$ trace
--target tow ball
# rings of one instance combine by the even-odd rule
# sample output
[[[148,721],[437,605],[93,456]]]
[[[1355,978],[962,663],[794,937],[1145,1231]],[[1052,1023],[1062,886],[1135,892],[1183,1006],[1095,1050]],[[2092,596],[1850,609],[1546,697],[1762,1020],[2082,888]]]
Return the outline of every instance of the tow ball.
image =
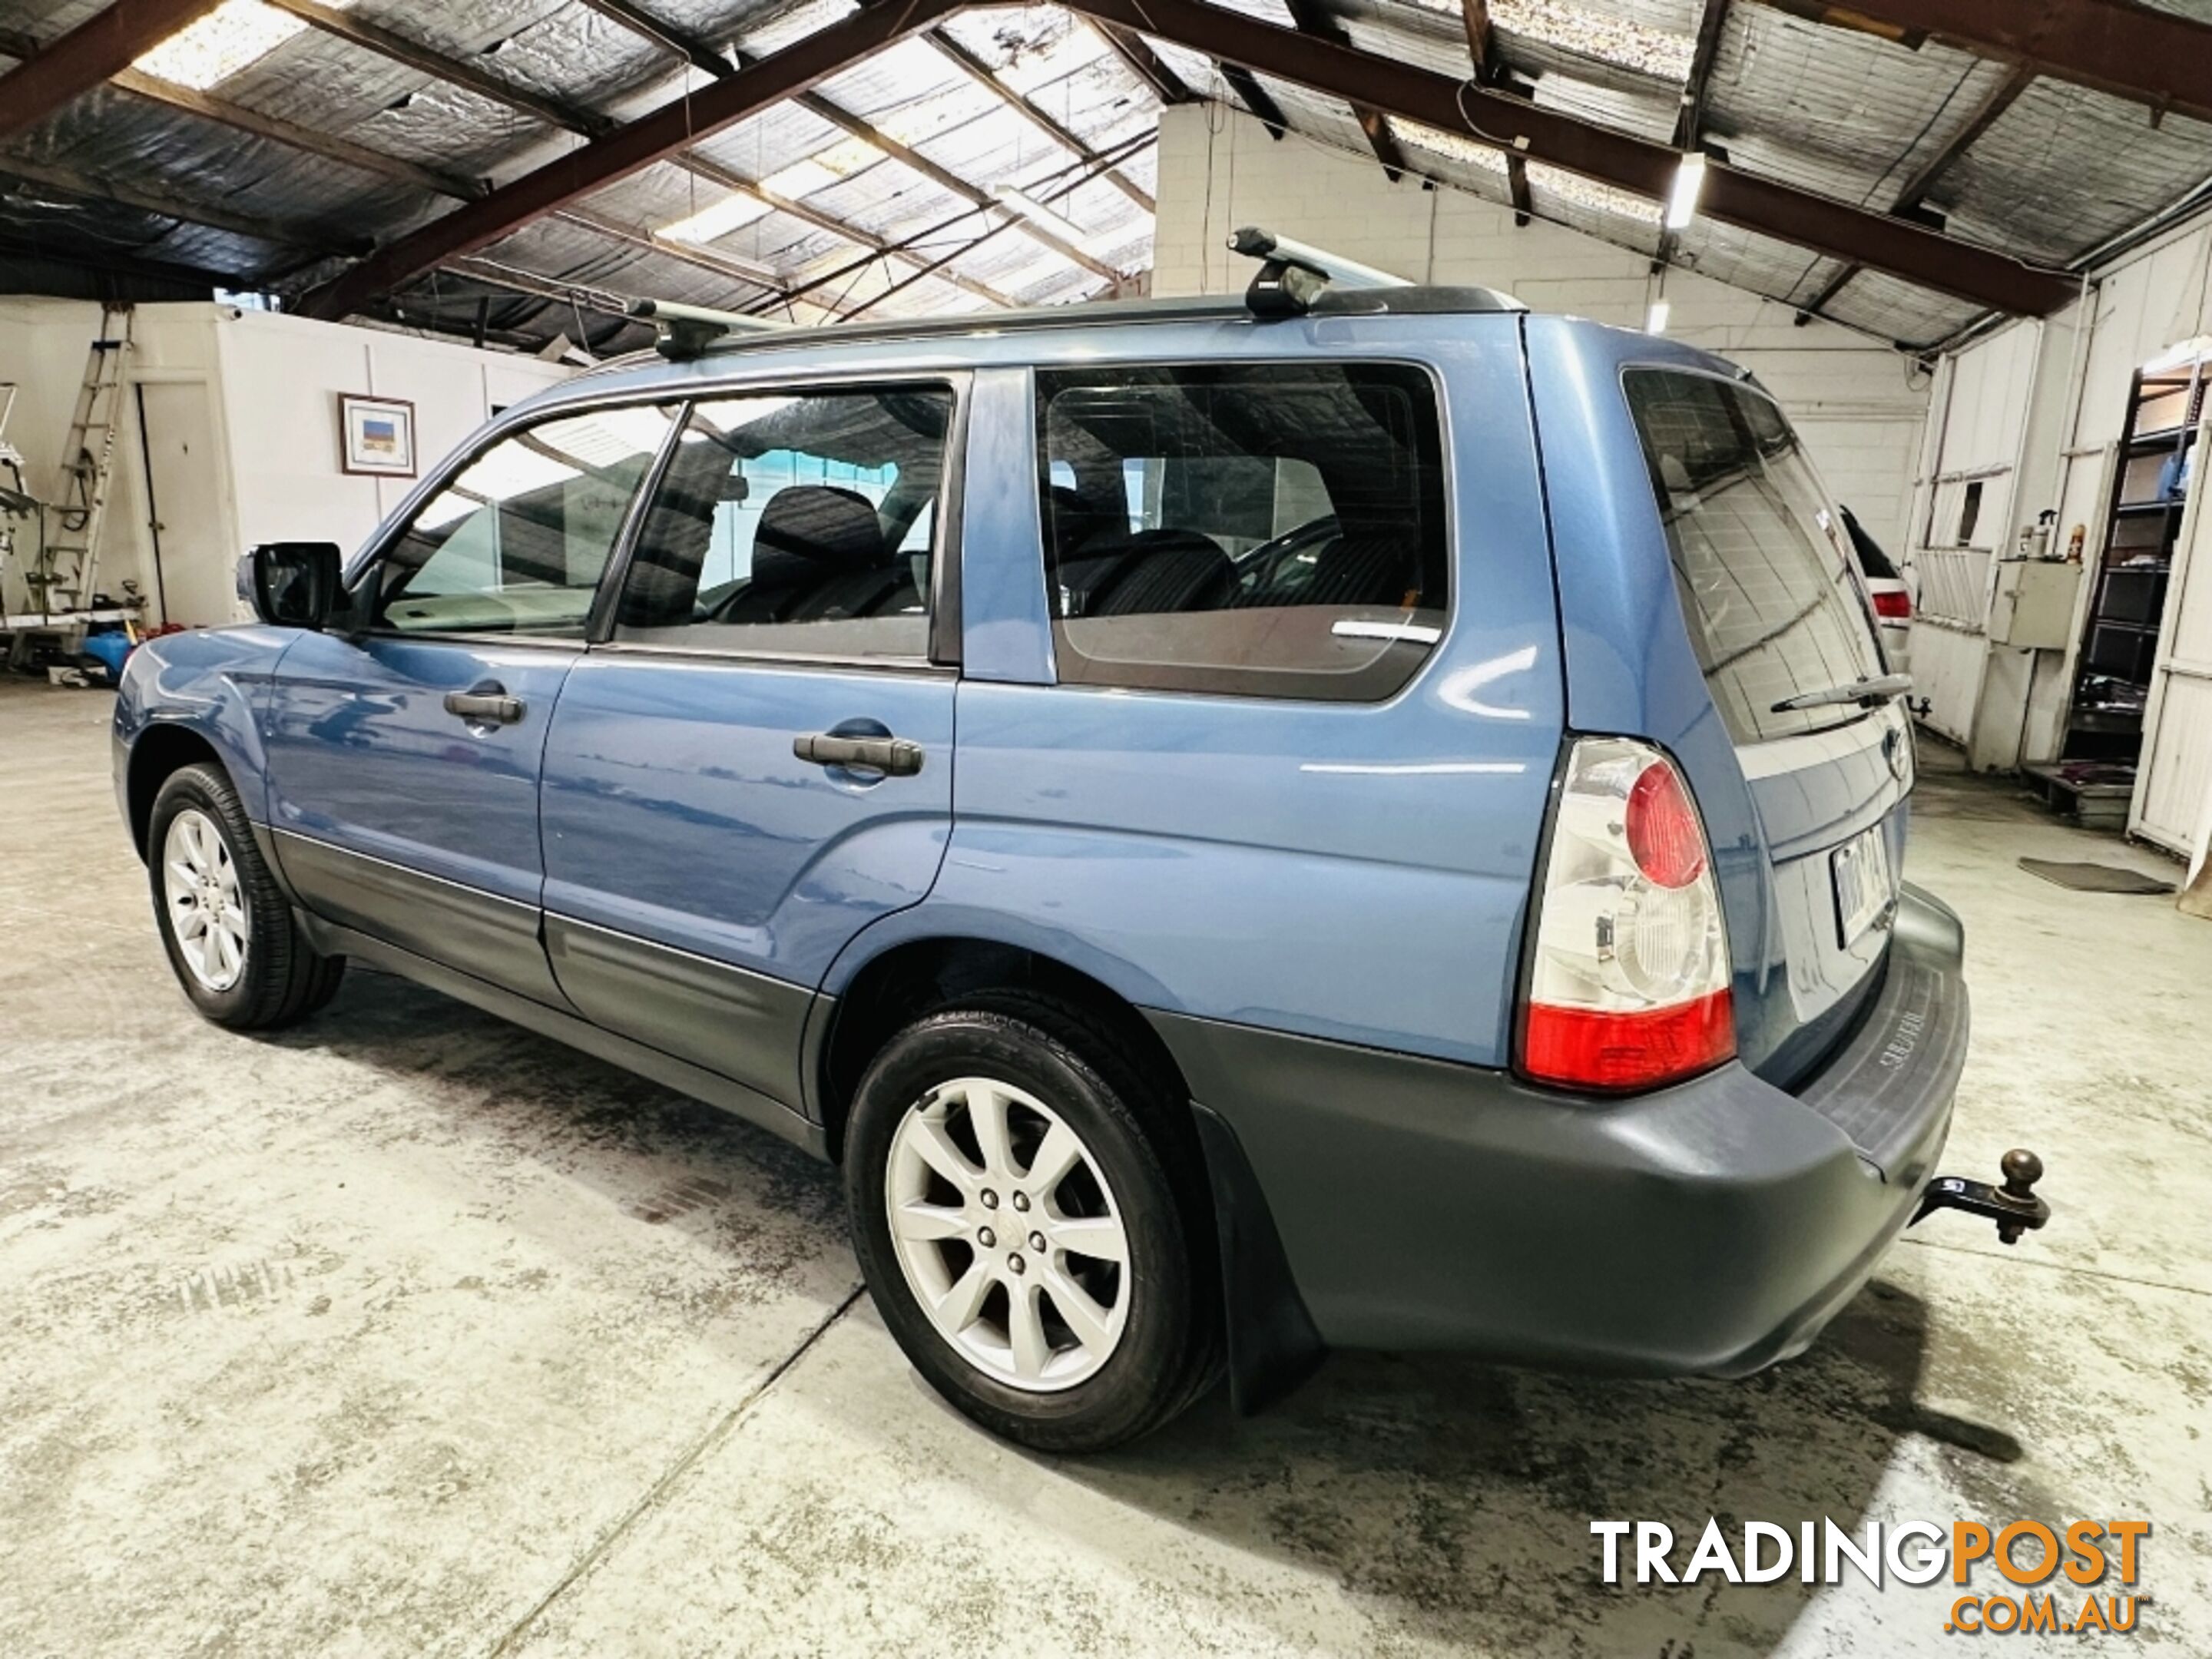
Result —
[[[1999,1162],[2004,1178],[2002,1187],[1954,1176],[1933,1178],[1923,1190],[1920,1204],[1910,1224],[1915,1224],[1939,1209],[1955,1209],[1992,1220],[2002,1243],[2013,1245],[2024,1231],[2043,1228],[2051,1214],[2048,1202],[2032,1190],[2045,1173],[2041,1159],[2031,1151],[2016,1148],[2004,1153]]]

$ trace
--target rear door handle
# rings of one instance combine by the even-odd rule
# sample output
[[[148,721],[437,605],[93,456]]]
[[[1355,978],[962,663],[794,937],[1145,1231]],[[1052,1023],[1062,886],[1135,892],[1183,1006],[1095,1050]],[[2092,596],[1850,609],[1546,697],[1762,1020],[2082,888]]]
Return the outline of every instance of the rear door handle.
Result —
[[[799,759],[826,767],[842,767],[872,769],[888,775],[914,775],[921,771],[925,753],[921,744],[911,740],[894,738],[854,738],[826,733],[800,735],[793,739],[793,754]]]
[[[496,690],[447,693],[442,702],[447,712],[467,721],[507,725],[520,721],[526,709],[524,701]]]

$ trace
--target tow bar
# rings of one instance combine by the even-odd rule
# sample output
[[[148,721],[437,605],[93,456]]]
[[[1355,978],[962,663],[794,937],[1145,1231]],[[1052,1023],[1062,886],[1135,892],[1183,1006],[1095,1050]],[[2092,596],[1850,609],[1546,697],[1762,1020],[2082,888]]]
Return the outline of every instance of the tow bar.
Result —
[[[2014,1244],[2024,1231],[2041,1229],[2050,1218],[2051,1206],[2032,1190],[2045,1173],[2041,1159],[2031,1151],[2017,1148],[2007,1152],[2000,1160],[2004,1180],[2002,1188],[1962,1177],[1943,1176],[1932,1179],[1923,1189],[1920,1204],[1910,1224],[1915,1224],[1939,1209],[1955,1209],[1994,1221],[2002,1243]]]

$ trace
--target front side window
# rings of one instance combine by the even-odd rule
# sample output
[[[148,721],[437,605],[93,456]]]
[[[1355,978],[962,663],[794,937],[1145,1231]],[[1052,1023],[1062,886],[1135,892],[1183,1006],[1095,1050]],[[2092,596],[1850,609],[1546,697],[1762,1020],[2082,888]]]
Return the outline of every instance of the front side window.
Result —
[[[374,626],[408,634],[495,634],[582,638],[596,590],[637,488],[666,438],[673,416],[650,406],[630,406],[545,421],[505,437],[477,456],[422,507],[380,560],[374,580]]]
[[[1423,371],[1398,365],[1320,362],[1289,365],[1147,366],[1042,371],[1037,377],[1044,549],[1060,679],[1065,683],[1332,700],[1381,700],[1404,686],[1440,637],[1449,612],[1449,558],[1437,395]]]
[[[1845,531],[1824,498],[1795,434],[1771,401],[1749,386],[1682,371],[1637,369],[1625,375],[1626,390],[1663,520],[1684,617],[1711,695],[1735,741],[1744,744],[1847,723],[1862,712],[1852,703],[1784,711],[1775,706],[1801,694],[1844,686],[1883,672],[1873,629],[1858,587]]]
[[[628,642],[782,655],[921,659],[928,655],[931,592],[952,396],[943,386],[723,398],[696,404],[644,520],[617,608],[615,638]]]

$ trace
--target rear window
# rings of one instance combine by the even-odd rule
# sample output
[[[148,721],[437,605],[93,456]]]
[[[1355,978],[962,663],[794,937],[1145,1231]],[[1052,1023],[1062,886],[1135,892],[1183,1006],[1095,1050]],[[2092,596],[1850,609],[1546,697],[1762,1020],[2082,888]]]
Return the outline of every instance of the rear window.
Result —
[[[1427,374],[1402,366],[1318,362],[1292,365],[1122,366],[1037,374],[1042,520],[1059,678],[1066,683],[1308,699],[1379,701],[1403,687],[1441,636],[1449,611],[1449,559],[1438,410]]]
[[[1641,369],[1628,371],[1624,382],[1664,523],[1682,610],[1714,701],[1736,742],[1751,743],[1844,725],[1862,714],[1855,704],[1778,712],[1775,705],[1797,695],[1844,685],[1883,672],[1843,526],[1822,496],[1796,438],[1771,400],[1747,386],[1697,374]]]

